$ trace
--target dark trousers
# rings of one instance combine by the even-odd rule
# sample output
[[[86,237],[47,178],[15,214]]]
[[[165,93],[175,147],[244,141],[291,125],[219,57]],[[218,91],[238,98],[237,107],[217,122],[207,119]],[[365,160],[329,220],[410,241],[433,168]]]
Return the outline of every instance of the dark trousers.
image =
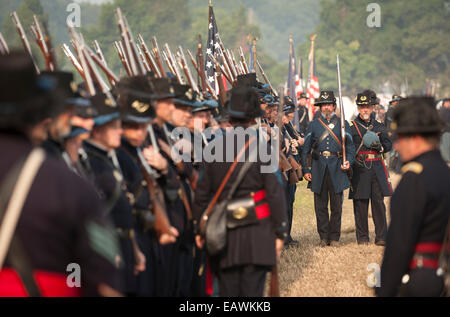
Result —
[[[339,241],[341,230],[342,202],[342,193],[335,193],[330,175],[329,174],[328,168],[326,168],[320,194],[314,193],[314,204],[317,222],[317,229],[321,240],[334,241]],[[329,215],[328,208],[328,203],[330,200],[330,205],[331,215]]]
[[[384,202],[384,199],[381,188],[376,177],[376,173],[372,173],[371,184],[371,200],[372,216],[375,227],[375,243],[381,240],[385,241],[387,232],[386,209]],[[356,231],[356,237],[358,242],[369,242],[368,217],[368,213],[369,199],[353,199],[354,210]]]
[[[271,267],[254,265],[243,265],[241,266],[233,267],[225,269],[220,269],[217,275],[219,282],[219,295],[222,297],[263,297],[266,274],[270,269]]]
[[[295,199],[295,194],[297,186],[296,184],[286,186],[288,187],[288,234],[288,241],[292,241],[291,233],[293,217],[293,206]]]

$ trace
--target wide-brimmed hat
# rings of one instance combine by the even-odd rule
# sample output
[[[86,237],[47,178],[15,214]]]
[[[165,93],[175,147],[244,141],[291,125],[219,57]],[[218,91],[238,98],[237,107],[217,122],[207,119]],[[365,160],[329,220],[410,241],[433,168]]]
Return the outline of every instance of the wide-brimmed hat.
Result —
[[[295,112],[295,105],[291,97],[287,96],[284,97],[284,102],[283,111],[286,115],[287,114]]]
[[[336,99],[333,91],[321,91],[319,97],[315,102],[315,106],[320,106],[326,104],[336,104]]]
[[[172,98],[174,98],[180,95],[180,92],[177,93],[175,89],[175,84],[172,79],[166,78],[155,78],[149,80],[149,84],[151,89],[153,93],[152,95],[152,99],[157,100]]]
[[[393,115],[393,120],[390,127],[395,134],[417,134],[438,133],[443,129],[444,125],[435,107],[434,97],[414,96],[406,98],[400,100],[398,105],[394,108]]]
[[[106,95],[102,93],[99,93],[89,99],[96,110],[98,115],[94,119],[94,126],[101,126],[106,124],[116,119],[120,119],[120,110],[118,106],[113,104],[115,103]]]
[[[128,122],[145,123],[151,121],[155,114],[154,110],[151,104],[152,93],[147,76],[143,75],[139,75],[121,79],[116,85],[114,91],[117,95],[117,103],[120,109],[122,116],[122,121]]]
[[[34,124],[44,119],[56,115],[61,109],[64,103],[63,94],[59,91],[58,82],[53,78],[49,76],[37,76],[32,60],[27,53],[11,51],[9,55],[0,55],[0,127],[7,128],[20,128]]]
[[[389,102],[389,104],[393,104],[391,103],[402,100],[403,98],[399,95],[394,94],[392,97],[392,98]]]
[[[230,117],[240,119],[251,119],[262,116],[264,113],[261,109],[258,95],[251,87],[245,86],[236,86],[231,91],[231,95],[230,100],[228,104],[228,112]]]

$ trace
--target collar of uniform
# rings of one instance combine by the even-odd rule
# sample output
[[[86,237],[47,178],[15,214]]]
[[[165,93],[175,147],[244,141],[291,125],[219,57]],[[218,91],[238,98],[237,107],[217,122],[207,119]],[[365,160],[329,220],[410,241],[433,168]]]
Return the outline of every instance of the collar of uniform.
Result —
[[[121,146],[119,146],[127,152],[134,156],[137,156],[137,152],[136,147],[135,147],[129,143],[129,141],[124,137],[122,137],[121,140]]]
[[[364,118],[363,120],[359,114],[356,119],[358,119],[356,120],[362,124],[367,127],[371,124],[372,124],[372,119],[370,116],[369,121],[365,121]]]
[[[93,140],[91,139],[87,139],[89,140],[85,140],[84,143],[85,145],[88,149],[97,151],[106,156],[108,156],[108,150],[104,147]]]
[[[411,160],[407,162],[404,163],[404,166],[405,165],[410,162],[415,161],[421,162],[430,158],[440,158],[442,159],[441,153],[439,149],[432,149],[434,150],[427,151],[417,156]]]

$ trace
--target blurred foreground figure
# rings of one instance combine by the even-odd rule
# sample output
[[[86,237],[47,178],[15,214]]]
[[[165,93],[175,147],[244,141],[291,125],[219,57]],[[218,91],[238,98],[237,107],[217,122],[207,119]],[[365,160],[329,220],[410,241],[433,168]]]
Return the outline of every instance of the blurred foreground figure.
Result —
[[[376,290],[377,296],[440,296],[444,288],[443,272],[448,271],[448,265],[440,268],[439,258],[448,255],[449,244],[443,245],[444,237],[448,228],[450,209],[450,170],[444,161],[438,149],[439,141],[442,125],[432,98],[424,97],[412,97],[400,101],[393,113],[393,120],[391,127],[396,139],[394,146],[404,164],[401,170],[403,176],[393,195],[391,202],[391,221],[387,236],[386,247],[381,272],[381,287]]]
[[[114,260],[118,249],[114,234],[101,216],[100,202],[91,186],[69,170],[63,161],[48,157],[41,148],[34,149],[32,142],[38,145],[46,134],[44,122],[47,118],[55,118],[64,108],[64,93],[58,89],[58,83],[50,76],[37,77],[31,60],[26,54],[13,53],[0,57],[0,146],[2,155],[0,161],[0,296],[77,296],[116,295],[118,283]]]
[[[221,204],[226,203],[226,246],[212,254],[212,240],[200,234],[195,235],[197,246],[201,249],[205,245],[211,260],[212,269],[219,281],[219,294],[223,297],[234,297],[243,296],[262,297],[267,273],[275,265],[287,236],[287,209],[281,172],[277,169],[273,172],[264,172],[260,168],[270,163],[263,163],[259,154],[253,162],[249,157],[256,146],[251,147],[251,142],[259,142],[257,132],[254,128],[255,119],[263,115],[257,95],[250,87],[237,86],[232,89],[228,109],[231,123],[236,130],[243,129],[253,130],[255,136],[245,135],[248,148],[238,142],[239,134],[231,130],[206,147],[207,151],[214,146],[222,151],[218,160],[204,163],[199,175],[193,210],[193,215],[199,226],[201,232],[207,218],[206,214],[211,201]],[[231,152],[236,164],[227,161],[227,152]],[[221,210],[212,208],[211,219]],[[270,146],[266,143],[261,142],[257,146]]]

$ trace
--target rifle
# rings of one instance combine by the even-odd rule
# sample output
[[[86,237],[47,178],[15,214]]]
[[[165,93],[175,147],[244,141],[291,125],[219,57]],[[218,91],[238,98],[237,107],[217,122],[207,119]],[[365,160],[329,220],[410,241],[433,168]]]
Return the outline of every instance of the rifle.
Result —
[[[43,54],[46,65],[46,69],[51,71],[55,71],[56,69],[55,65],[53,64],[52,59],[50,55],[50,49],[47,44],[50,43],[46,41],[44,34],[43,34],[41,29],[40,24],[36,15],[33,15],[34,24],[31,25],[31,29],[35,37],[36,42]]]
[[[241,67],[240,69],[240,64],[236,62],[236,59],[233,51],[231,51],[232,60],[234,65],[235,71],[236,69],[236,74],[238,75],[242,75],[243,73]]]
[[[48,28],[46,23],[44,20],[43,26],[44,30],[45,42],[48,49],[49,55],[49,59],[55,70],[58,69],[57,60],[56,62],[55,52],[54,48],[51,43],[50,33],[48,32]]]
[[[208,54],[208,55],[212,61],[213,61],[216,66],[216,71],[220,69],[221,71],[221,73],[223,73],[227,80],[232,84],[233,82],[226,70],[224,68],[219,62],[212,54]]]
[[[166,210],[164,199],[164,193],[159,185],[156,180],[157,174],[147,163],[144,157],[143,157],[141,149],[137,147],[137,152],[139,161],[144,179],[146,182],[151,201],[153,205],[151,209],[153,214],[155,217],[154,225],[154,229],[156,233],[158,238],[163,234],[167,234],[172,235],[170,228],[170,223],[167,215]]]
[[[94,40],[93,45],[98,57],[99,57],[103,64],[107,67],[107,64],[102,51],[99,44],[97,40]]]
[[[219,55],[222,59],[223,64],[225,67],[225,69],[228,74],[228,76],[231,81],[229,81],[231,85],[235,81],[235,77],[232,71],[230,59],[228,57],[225,52],[226,52],[223,44],[219,34],[217,32],[216,37],[219,43],[218,51],[219,49]]]
[[[243,68],[243,69],[246,75],[247,74],[249,73],[249,71],[245,58],[242,47],[239,47],[239,51],[240,55]]]
[[[271,270],[270,290],[270,297],[280,297],[279,290],[278,273],[277,269],[277,265],[274,265]]]
[[[128,76],[132,76],[132,73],[128,62],[126,58],[125,53],[123,49],[122,43],[120,42],[115,41],[114,44],[115,47],[119,57],[128,75]]]
[[[138,37],[138,39],[141,45],[142,50],[147,61],[147,62],[151,69],[158,78],[161,78],[162,76],[160,70],[146,44],[141,34],[139,34]]]
[[[199,78],[202,78],[202,73],[204,74],[199,67],[199,65],[194,58],[191,52],[188,49],[188,53],[190,57],[192,64],[197,73]],[[203,87],[201,92],[204,97],[206,96],[206,91],[209,91],[213,99],[217,100],[217,98],[214,91],[210,85],[208,81],[207,82],[205,78],[206,86],[206,90],[203,90]],[[203,83],[204,82],[200,83],[203,84]]]
[[[95,53],[86,45],[85,48],[88,54],[93,60],[103,71],[106,75],[111,85],[111,88],[116,83],[120,80],[119,79],[107,66],[105,61],[104,63],[99,56]]]
[[[179,79],[178,79],[175,71],[170,61],[169,60],[167,55],[165,51],[162,51],[162,58],[168,67],[170,72],[175,75],[176,78],[179,83]]]
[[[85,77],[85,75],[83,70],[82,67],[79,62],[73,54],[67,44],[63,44],[62,47],[62,49],[65,54],[72,63],[75,68],[84,79]]]
[[[198,87],[196,83],[193,78],[192,74],[187,64],[187,62],[185,56],[185,55],[181,46],[179,46],[179,50],[177,52],[179,59],[179,61],[180,65],[184,72],[188,82],[191,87],[198,93],[200,92]]]
[[[175,59],[172,53],[168,44],[166,42],[165,45],[166,50],[167,54],[167,57],[171,64],[173,68],[175,74],[180,84],[184,85],[185,83],[185,82],[182,77],[181,73],[178,67],[178,64]]]
[[[199,33],[198,37],[197,52],[198,68],[199,76],[201,80],[201,84],[202,90],[203,95],[206,95],[207,87],[207,83],[206,79],[205,68],[202,50],[202,45],[201,36]]]
[[[343,164],[346,160],[346,155],[345,142],[346,138],[345,131],[345,117],[342,99],[341,80],[340,69],[339,56],[337,53],[337,70],[338,88],[339,98],[339,107],[341,115],[340,117],[341,123],[341,127],[342,147],[342,162]]]
[[[288,181],[287,172],[291,170],[292,170],[292,166],[289,162],[285,155],[282,151],[282,142],[284,141],[282,135],[282,119],[284,100],[284,94],[283,89],[279,89],[280,101],[278,108],[278,112],[277,125],[278,129],[279,151],[279,162],[281,170],[286,181],[287,179]],[[295,173],[290,173],[293,174]]]
[[[116,8],[115,13],[117,22],[121,36],[121,40],[123,45],[124,50],[124,56],[128,62],[130,67],[130,70],[133,75],[138,75],[138,70],[136,64],[136,62],[133,56],[132,48],[128,39],[128,34],[124,18],[122,12],[120,8]]]
[[[152,39],[152,40],[154,56],[158,67],[160,71],[162,77],[166,78],[167,76],[167,75],[164,69],[160,55],[160,52],[156,37],[154,35]]]
[[[25,32],[20,21],[18,16],[16,12],[14,11],[11,15],[11,17],[16,26],[22,42],[26,52],[28,53],[32,61],[35,68],[37,74],[40,74],[40,71],[34,58],[32,54],[31,48]]]
[[[146,58],[143,53],[139,46],[137,46],[137,50],[138,52],[145,69],[146,69],[147,72],[151,72],[152,70],[147,62]]]
[[[275,90],[273,88],[270,82],[263,69],[261,65],[257,59],[255,59],[255,61],[264,80],[269,86],[275,96],[277,96],[277,94]]]
[[[9,54],[9,49],[7,44],[3,36],[0,31],[0,54],[4,55]]]
[[[233,74],[233,76],[236,80],[237,74],[238,76],[237,71],[235,66],[235,61],[233,61],[232,56],[230,52],[231,51],[227,49],[226,51],[226,55],[230,62],[231,70]]]
[[[89,73],[88,65],[85,58],[83,51],[83,41],[80,45],[80,40],[79,35],[78,35],[73,27],[69,27],[69,31],[72,39],[72,43],[75,49],[79,59],[81,68],[83,71],[84,75],[83,77],[86,84],[86,88],[90,96],[94,96],[96,93],[95,89],[90,72]]]

